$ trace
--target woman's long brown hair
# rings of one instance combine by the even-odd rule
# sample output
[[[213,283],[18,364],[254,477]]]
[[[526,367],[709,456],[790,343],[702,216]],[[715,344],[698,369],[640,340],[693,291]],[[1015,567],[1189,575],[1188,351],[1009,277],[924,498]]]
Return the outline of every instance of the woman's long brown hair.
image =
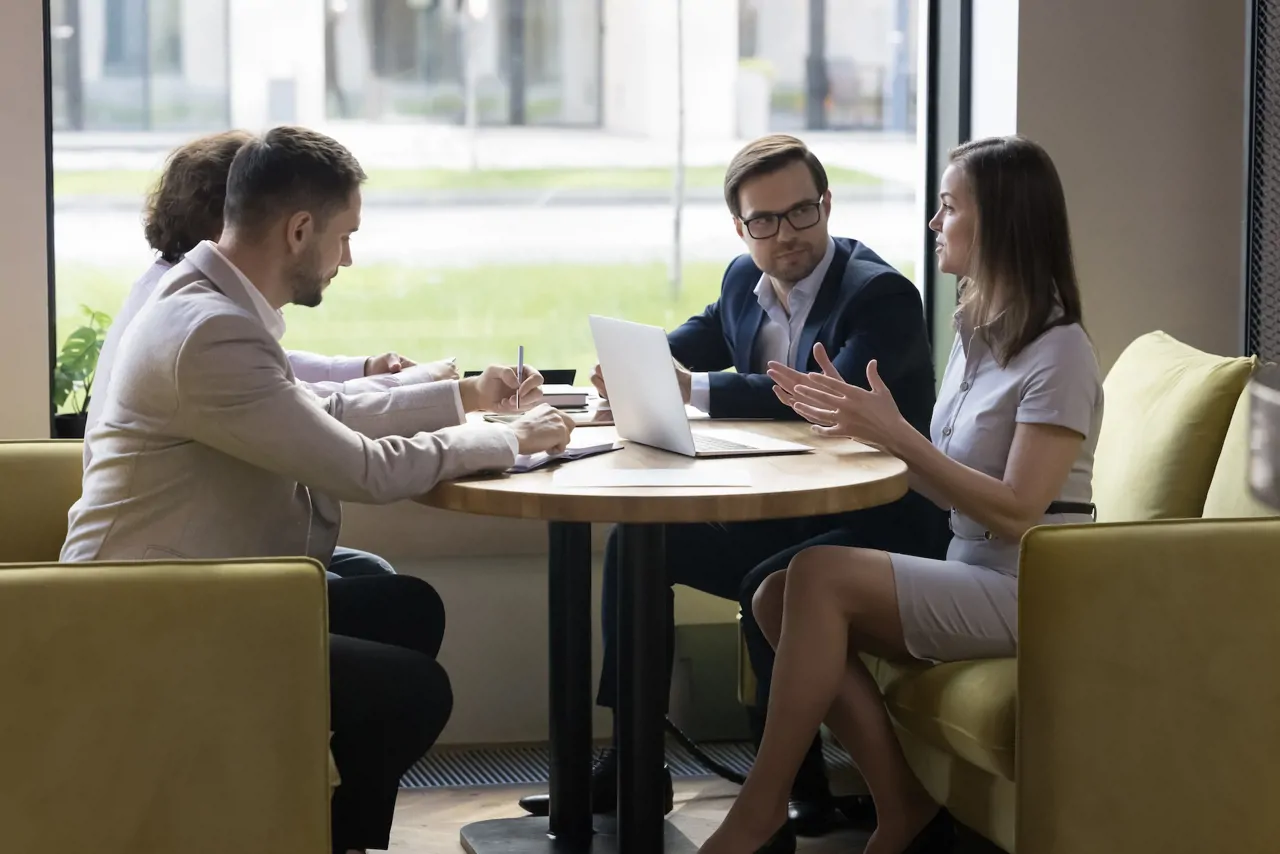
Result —
[[[962,280],[959,313],[973,327],[991,324],[987,332],[997,362],[1005,366],[1045,331],[1054,326],[1082,323],[1082,305],[1073,257],[1065,196],[1059,176],[1050,156],[1036,142],[1017,136],[973,140],[952,150],[950,160],[966,178],[979,212],[971,276]]]

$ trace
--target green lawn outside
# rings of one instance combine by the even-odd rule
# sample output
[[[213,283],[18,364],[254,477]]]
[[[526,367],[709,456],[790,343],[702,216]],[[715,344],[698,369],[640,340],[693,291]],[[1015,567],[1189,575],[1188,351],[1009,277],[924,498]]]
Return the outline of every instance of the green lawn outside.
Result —
[[[438,169],[407,169],[371,170],[367,186],[370,190],[384,192],[490,190],[568,190],[590,188],[618,190],[657,190],[669,188],[673,183],[673,170],[666,168],[603,169],[553,168],[549,169],[483,169],[475,171]],[[54,178],[54,196],[132,195],[143,196],[158,176],[155,171],[103,170],[84,171],[58,170]],[[835,186],[874,186],[883,183],[878,177],[858,170],[839,168],[828,168],[829,181]],[[725,167],[698,167],[687,170],[686,185],[696,188],[720,187],[723,181]]]
[[[286,307],[288,330],[282,344],[287,348],[329,354],[368,355],[393,350],[420,361],[455,356],[462,369],[478,369],[495,362],[513,363],[518,346],[524,344],[528,363],[543,368],[575,368],[582,383],[596,358],[586,316],[592,313],[620,317],[673,329],[717,298],[724,267],[718,263],[687,264],[682,293],[673,297],[663,264],[491,266],[441,270],[385,265],[358,266],[342,270],[330,287],[320,308]],[[57,267],[58,346],[83,318],[80,304],[114,315],[140,270],[103,268],[65,263]],[[911,265],[897,265],[910,278]]]
[[[364,355],[393,350],[419,360],[456,356],[462,369],[480,368],[495,362],[514,363],[518,346],[524,344],[527,362],[539,367],[579,369],[581,381],[596,360],[586,316],[595,312],[673,328],[717,298],[723,267],[720,263],[686,265],[683,291],[677,299],[671,295],[664,265],[580,265],[498,266],[442,270],[376,265],[341,270],[318,308],[287,307],[286,348],[331,354]],[[61,263],[58,267],[57,294],[59,344],[82,318],[81,303],[114,315],[139,271],[105,269]]]

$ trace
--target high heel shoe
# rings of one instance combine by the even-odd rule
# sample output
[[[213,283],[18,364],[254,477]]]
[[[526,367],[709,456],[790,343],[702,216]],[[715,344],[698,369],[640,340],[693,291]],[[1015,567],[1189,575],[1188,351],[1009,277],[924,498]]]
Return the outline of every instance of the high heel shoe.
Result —
[[[902,854],[950,854],[955,843],[955,822],[946,808],[942,806],[935,815],[917,834],[902,852]]]

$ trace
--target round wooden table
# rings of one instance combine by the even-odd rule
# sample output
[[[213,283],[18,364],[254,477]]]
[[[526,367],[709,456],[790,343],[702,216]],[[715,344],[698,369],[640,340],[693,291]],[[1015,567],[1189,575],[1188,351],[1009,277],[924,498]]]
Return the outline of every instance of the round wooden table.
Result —
[[[889,455],[853,441],[820,437],[799,422],[699,421],[698,431],[745,430],[812,446],[812,453],[694,459],[628,442],[619,450],[523,474],[474,477],[441,484],[418,501],[432,507],[476,514],[545,520],[549,523],[550,723],[550,817],[484,821],[462,828],[462,844],[472,854],[549,854],[553,852],[613,852],[642,854],[695,851],[696,847],[665,822],[663,718],[666,663],[662,605],[666,588],[663,524],[730,522],[829,515],[890,503],[908,491],[906,465]],[[616,831],[596,833],[590,804],[591,742],[591,523],[618,524],[619,586],[619,672],[618,711],[619,789]],[[749,473],[750,486],[610,487],[565,488],[556,484],[554,472],[569,466],[578,474],[592,467],[615,469],[699,469],[724,466]],[[617,439],[613,427],[579,427],[572,445],[597,445]]]

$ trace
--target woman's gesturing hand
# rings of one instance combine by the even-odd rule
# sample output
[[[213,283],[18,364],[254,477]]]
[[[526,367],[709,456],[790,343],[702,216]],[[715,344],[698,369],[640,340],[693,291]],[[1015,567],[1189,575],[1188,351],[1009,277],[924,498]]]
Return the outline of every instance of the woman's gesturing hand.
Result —
[[[822,345],[817,344],[813,353],[823,373],[802,373],[776,362],[770,362],[768,374],[775,382],[775,393],[781,401],[815,426],[815,432],[825,435],[849,437],[880,448],[891,448],[904,429],[912,429],[902,416],[891,393],[880,377],[876,360],[867,364],[868,391],[845,382],[831,361]]]

